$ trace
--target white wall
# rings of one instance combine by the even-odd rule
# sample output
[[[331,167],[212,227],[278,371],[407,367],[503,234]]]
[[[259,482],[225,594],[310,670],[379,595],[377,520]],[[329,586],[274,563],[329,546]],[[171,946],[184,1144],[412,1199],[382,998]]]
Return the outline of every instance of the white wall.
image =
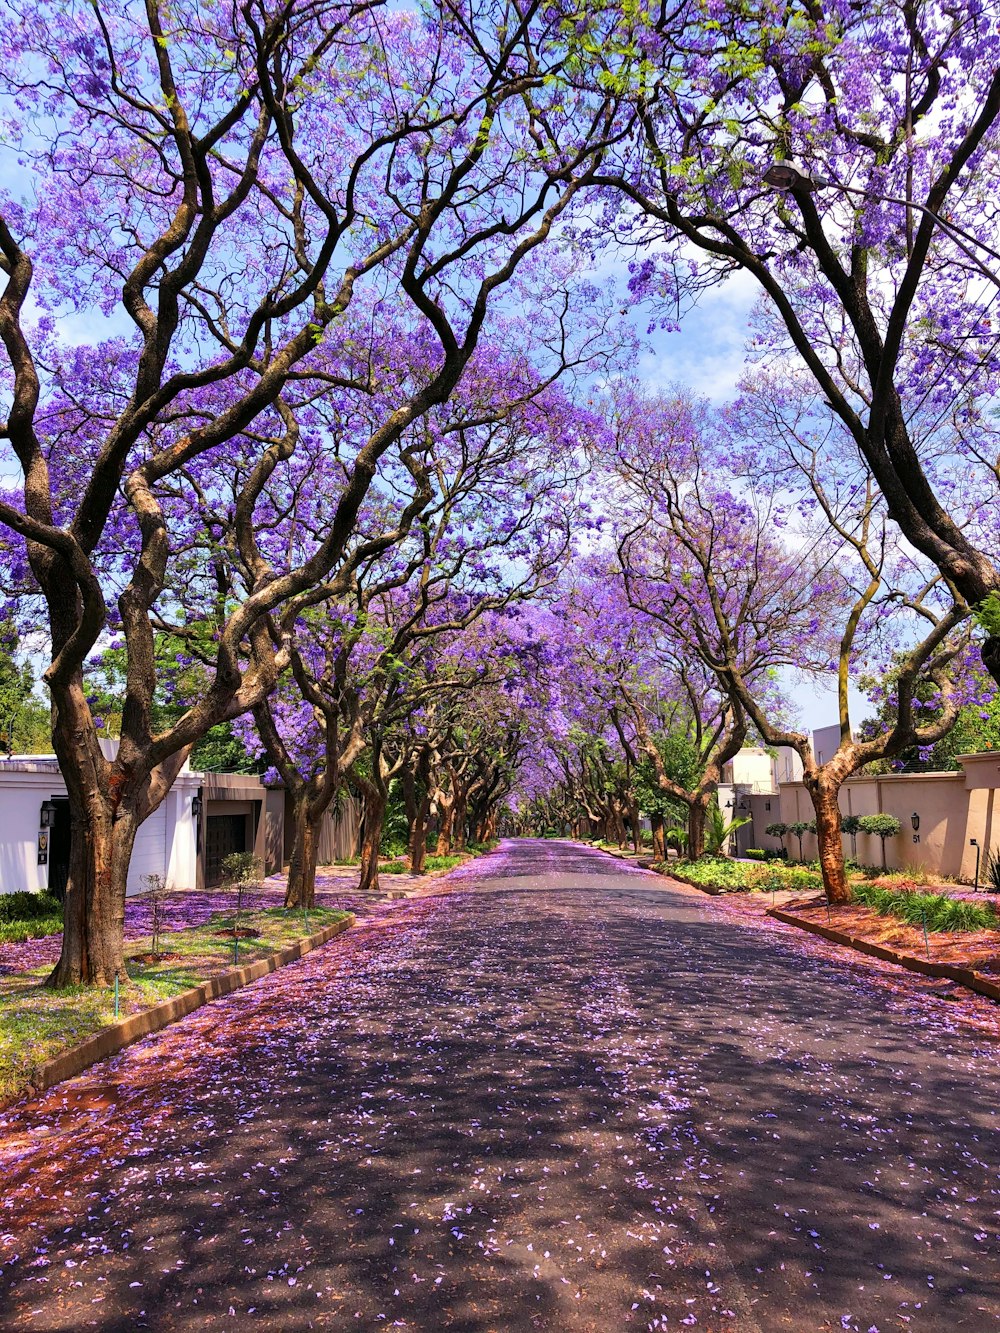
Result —
[[[822,764],[830,760],[839,748],[841,740],[841,733],[839,723],[813,730],[812,739],[813,753],[817,763]]]
[[[21,780],[14,786],[0,777],[0,892],[23,890],[34,891],[46,888],[48,884],[48,867],[37,865],[37,844],[41,803],[51,797],[65,795],[65,788],[57,771],[53,774],[30,774],[18,775]]]
[[[41,803],[47,799],[66,796],[66,788],[57,767],[51,762],[14,760],[0,763],[0,892],[47,889],[49,867],[37,865],[37,845]],[[199,775],[183,771],[163,803],[139,829],[130,868],[127,891],[130,895],[143,891],[142,875],[161,874],[172,888],[195,888],[197,884],[196,828],[190,806],[199,786]]]

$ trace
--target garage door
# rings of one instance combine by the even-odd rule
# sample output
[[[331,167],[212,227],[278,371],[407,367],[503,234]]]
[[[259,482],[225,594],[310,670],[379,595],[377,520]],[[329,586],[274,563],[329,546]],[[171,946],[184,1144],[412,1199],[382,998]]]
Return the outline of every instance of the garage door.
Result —
[[[234,852],[243,852],[247,850],[246,842],[248,821],[246,815],[208,815],[206,823],[206,885],[214,885],[220,883],[223,877],[222,863],[225,857]]]

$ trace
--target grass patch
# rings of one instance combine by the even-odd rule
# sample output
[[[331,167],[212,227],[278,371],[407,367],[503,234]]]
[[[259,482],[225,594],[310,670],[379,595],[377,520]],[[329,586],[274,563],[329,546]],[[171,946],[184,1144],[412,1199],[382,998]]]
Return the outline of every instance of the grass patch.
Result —
[[[882,915],[897,917],[913,927],[922,928],[925,921],[929,932],[972,932],[997,929],[999,924],[995,908],[988,904],[977,904],[952,898],[944,894],[922,893],[912,889],[894,889],[878,883],[862,883],[852,886],[852,896],[854,901]]]
[[[115,1021],[113,991],[82,988],[51,990],[42,984],[52,967],[47,965],[33,971],[0,978],[0,1103],[15,1097],[29,1086],[34,1068]],[[161,962],[138,963],[134,958],[151,951],[150,937],[126,943],[130,984],[120,990],[120,1017],[124,1018],[148,1008],[234,966],[234,942],[219,933],[235,926],[234,913],[217,913],[200,926],[160,935],[160,951],[176,956]],[[307,934],[348,917],[349,912],[317,907],[310,909],[307,922],[302,912],[280,908],[245,910],[240,914],[240,929],[253,929],[253,937],[239,940],[238,963],[241,967],[271,954]]]
[[[0,943],[19,943],[59,933],[63,930],[63,918],[61,914],[56,916],[38,918],[30,921],[0,923]]]
[[[428,855],[425,860],[425,871],[432,871],[449,870],[463,862],[464,858],[461,854],[451,854],[442,856],[432,855]]]
[[[407,873],[408,867],[403,861],[398,860],[394,860],[379,866],[379,873],[398,874]]]

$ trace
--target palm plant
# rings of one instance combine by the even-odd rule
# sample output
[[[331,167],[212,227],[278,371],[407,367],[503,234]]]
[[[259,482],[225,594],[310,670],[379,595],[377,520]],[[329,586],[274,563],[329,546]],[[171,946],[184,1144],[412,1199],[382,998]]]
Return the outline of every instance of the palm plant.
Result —
[[[737,830],[750,822],[750,816],[737,816],[727,823],[717,803],[713,803],[709,808],[705,839],[706,851],[710,854],[719,854],[732,834]]]

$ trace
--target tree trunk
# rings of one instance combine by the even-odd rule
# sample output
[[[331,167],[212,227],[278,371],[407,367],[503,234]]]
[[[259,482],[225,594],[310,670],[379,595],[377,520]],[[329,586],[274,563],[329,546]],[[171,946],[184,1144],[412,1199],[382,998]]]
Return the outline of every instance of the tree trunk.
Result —
[[[705,793],[693,800],[689,808],[687,825],[688,829],[688,847],[687,852],[689,859],[696,860],[705,854],[705,847],[707,812],[710,799],[710,793]]]
[[[412,837],[413,827],[418,815],[418,800],[416,792],[416,778],[411,768],[407,766],[402,769],[400,776],[404,808],[407,824],[407,843]]]
[[[319,828],[324,810],[317,814],[306,791],[293,796],[293,841],[284,904],[286,909],[307,909],[315,906],[315,885],[319,838]]]
[[[652,814],[650,817],[651,823],[653,854],[655,861],[664,862],[668,859],[665,840],[664,820],[662,814]]]
[[[641,818],[638,804],[630,802],[629,807],[629,821],[631,826],[633,847],[634,852],[638,855],[643,852]]]
[[[830,903],[849,903],[851,899],[844,858],[841,831],[841,817],[838,800],[839,787],[823,783],[818,783],[809,789],[815,813],[819,861],[824,884]]]
[[[363,791],[364,803],[364,816],[361,852],[361,873],[359,887],[362,891],[379,889],[378,863],[381,839],[387,802],[385,797],[373,787]]]
[[[455,807],[454,796],[442,801],[440,794],[437,799],[440,812],[440,824],[435,855],[440,856],[446,856],[451,852],[453,823]]]
[[[128,870],[139,821],[119,804],[117,812],[99,793],[93,793],[83,809],[71,802],[71,838],[69,875],[65,897],[63,941],[59,960],[45,983],[53,989],[79,985],[110,988],[116,977],[127,985],[123,937]]]
[[[611,821],[613,832],[613,837],[619,849],[624,849],[627,842],[627,836],[623,819],[619,810],[616,807],[611,810]]]
[[[426,854],[427,830],[430,805],[430,795],[425,795],[418,805],[411,829],[409,846],[410,864],[410,870],[412,874],[419,875],[424,873]]]
[[[463,797],[457,797],[454,804],[452,823],[453,843],[454,849],[458,852],[465,852],[467,843],[467,800]]]

